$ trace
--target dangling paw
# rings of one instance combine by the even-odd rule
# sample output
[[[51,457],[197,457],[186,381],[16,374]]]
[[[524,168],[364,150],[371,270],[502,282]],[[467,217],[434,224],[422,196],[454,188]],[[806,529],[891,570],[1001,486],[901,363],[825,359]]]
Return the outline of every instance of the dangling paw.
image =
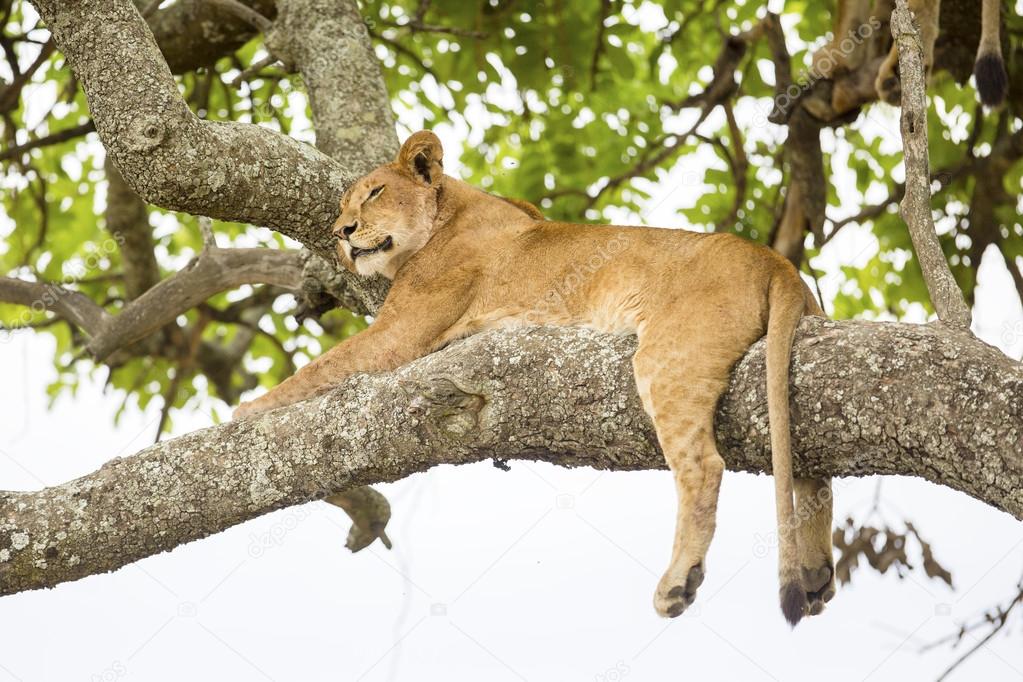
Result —
[[[671,618],[681,615],[695,600],[697,590],[704,580],[704,571],[701,563],[697,563],[686,572],[684,580],[669,569],[661,580],[655,593],[654,602],[655,609],[660,616]]]
[[[836,592],[833,563],[829,560],[825,564],[813,569],[805,567],[802,568],[803,587],[806,593],[809,606],[809,615],[818,615],[824,610],[825,604],[833,598]]]

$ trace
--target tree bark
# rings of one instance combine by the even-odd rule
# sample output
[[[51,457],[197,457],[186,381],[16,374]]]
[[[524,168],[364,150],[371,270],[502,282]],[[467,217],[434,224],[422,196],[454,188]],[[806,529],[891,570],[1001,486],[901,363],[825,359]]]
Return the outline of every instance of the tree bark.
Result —
[[[145,338],[184,313],[217,294],[247,284],[270,284],[297,291],[304,285],[304,257],[299,251],[262,248],[222,248],[211,246],[203,251],[179,272],[161,281],[137,298],[129,302],[119,314],[113,315],[85,295],[56,284],[0,277],[0,301],[26,305],[36,312],[51,311],[77,326],[90,336],[88,350],[97,361],[104,361],[114,352]]]
[[[378,166],[393,160],[398,150],[394,119],[379,62],[374,53],[366,26],[354,0],[282,0],[274,27],[266,37],[267,46],[274,56],[299,69],[310,101],[318,149],[342,163],[354,176],[361,176]]]
[[[232,422],[157,444],[132,457],[115,459],[91,475],[41,491],[0,493],[0,595],[48,586],[113,569],[272,511],[366,484],[396,480],[442,463],[461,464],[488,459],[526,459],[608,470],[663,469],[654,433],[637,397],[629,364],[634,338],[608,336],[581,329],[535,328],[480,334],[390,373],[356,376],[322,397],[243,421]],[[828,321],[812,317],[802,321],[793,356],[792,402],[795,472],[801,476],[915,475],[951,487],[1023,519],[1023,367],[962,331],[939,325]],[[729,390],[720,403],[716,423],[718,445],[730,470],[768,472],[770,460],[764,372],[764,344],[761,340],[735,367]]]
[[[298,240],[326,257],[333,257],[333,241],[329,228],[339,211],[338,198],[354,177],[351,173],[313,147],[258,125],[200,120],[188,109],[145,21],[129,0],[36,0],[35,5],[84,88],[99,136],[125,181],[147,202],[172,210],[271,227]]]
[[[901,83],[901,110],[900,125],[903,144],[906,181],[905,194],[900,206],[902,216],[906,223],[931,301],[940,320],[969,330],[972,315],[948,265],[938,239],[931,211],[931,197],[927,129],[926,77],[920,33],[905,0],[897,0],[891,19],[891,29],[899,51],[899,71]]]
[[[172,73],[182,73],[214,65],[219,58],[232,54],[257,34],[255,27],[215,3],[204,0],[179,0],[166,8],[157,11],[148,17],[148,24]],[[242,4],[271,19],[275,16],[276,9],[273,0],[237,0]],[[149,2],[141,0],[135,4],[141,9]]]

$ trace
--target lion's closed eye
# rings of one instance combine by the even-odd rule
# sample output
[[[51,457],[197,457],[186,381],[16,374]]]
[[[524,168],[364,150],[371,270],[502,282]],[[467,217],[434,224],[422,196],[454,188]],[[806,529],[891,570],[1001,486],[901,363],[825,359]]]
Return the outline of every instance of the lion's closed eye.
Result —
[[[383,192],[386,186],[385,185],[381,185],[373,188],[370,192],[367,198],[364,203],[367,203],[375,199],[380,196]]]

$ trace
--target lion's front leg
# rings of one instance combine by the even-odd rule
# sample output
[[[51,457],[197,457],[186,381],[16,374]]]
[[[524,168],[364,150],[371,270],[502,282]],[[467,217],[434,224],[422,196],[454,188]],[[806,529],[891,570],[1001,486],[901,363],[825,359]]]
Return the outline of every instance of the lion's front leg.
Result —
[[[431,279],[427,274],[415,270],[409,279],[413,286],[400,279],[396,280],[375,322],[367,329],[331,349],[261,397],[239,406],[234,413],[235,418],[246,417],[307,399],[327,391],[354,373],[392,370],[435,350],[446,333],[456,325],[469,303],[467,292],[471,290],[472,279],[452,277],[439,282],[430,289],[419,287],[418,282]]]
[[[233,419],[243,418],[302,401],[323,393],[335,386],[354,373],[394,369],[404,363],[429,352],[429,348],[412,340],[405,339],[403,344],[398,332],[389,334],[387,329],[375,325],[339,344],[260,397],[240,405],[233,413]]]

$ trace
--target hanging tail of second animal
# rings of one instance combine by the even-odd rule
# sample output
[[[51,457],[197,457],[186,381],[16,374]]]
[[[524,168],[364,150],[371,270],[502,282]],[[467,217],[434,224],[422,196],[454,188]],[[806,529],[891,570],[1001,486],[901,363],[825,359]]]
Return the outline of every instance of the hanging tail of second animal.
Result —
[[[982,31],[974,68],[975,83],[981,101],[985,106],[993,108],[1000,106],[1006,98],[1008,87],[1008,78],[1002,53],[1000,40],[1001,0],[983,0],[982,11]]]

